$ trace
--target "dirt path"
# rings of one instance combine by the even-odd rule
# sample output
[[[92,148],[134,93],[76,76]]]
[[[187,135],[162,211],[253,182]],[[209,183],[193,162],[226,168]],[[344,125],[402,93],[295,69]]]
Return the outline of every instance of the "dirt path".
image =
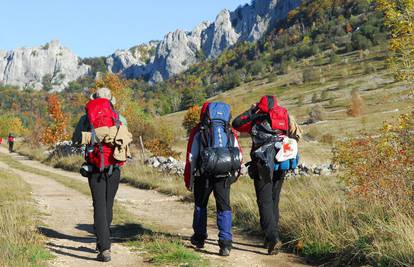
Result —
[[[90,199],[71,189],[68,189],[49,178],[42,177],[35,175],[24,176],[29,174],[17,171],[20,175],[35,188],[41,188],[34,191],[35,199],[45,202],[48,208],[47,213],[55,215],[47,217],[44,221],[48,224],[51,232],[59,232],[67,235],[81,237],[70,240],[71,244],[63,244],[57,243],[59,251],[67,252],[66,246],[80,248],[74,251],[70,251],[68,255],[59,256],[57,262],[63,261],[66,266],[78,266],[79,260],[84,264],[83,259],[90,260],[91,255],[96,256],[90,253],[94,246],[94,237],[89,233],[92,218]],[[137,189],[121,183],[116,199],[131,213],[135,215],[145,223],[149,223],[161,231],[182,236],[186,243],[191,246],[188,240],[192,233],[192,216],[193,204],[181,202],[178,197],[168,196],[154,191]],[[214,219],[209,219],[209,238],[205,248],[199,252],[212,261],[214,266],[218,265],[231,266],[306,266],[302,259],[293,255],[282,253],[272,256],[266,255],[266,250],[261,247],[261,240],[254,240],[235,234],[234,247],[229,258],[218,257],[217,232]],[[75,173],[52,168],[13,153],[13,158],[26,165],[62,175],[84,182],[87,187],[87,180]],[[112,262],[113,266],[124,266],[129,264],[128,260],[134,260],[138,267],[141,259],[135,257],[124,247],[118,245],[112,250],[127,261],[119,264]],[[39,183],[46,183],[47,186],[39,186]],[[53,243],[61,240],[53,238]],[[0,152],[4,153],[5,149],[0,148]],[[79,214],[76,218],[71,214]],[[80,245],[80,241],[88,241]],[[80,249],[84,247],[88,249]]]
[[[57,258],[50,263],[51,266],[102,266],[102,264],[96,261],[95,242],[95,238],[92,233],[93,229],[91,223],[92,213],[92,209],[89,198],[74,190],[66,187],[49,178],[13,169],[12,171],[23,178],[32,188],[32,195],[38,209],[41,213],[41,221],[46,224],[39,226],[40,231],[48,238],[47,247]],[[128,248],[115,243],[113,246],[112,261],[104,266],[139,266],[144,265],[143,259],[139,257],[137,253],[132,253]],[[0,162],[0,169],[11,169],[7,164]]]

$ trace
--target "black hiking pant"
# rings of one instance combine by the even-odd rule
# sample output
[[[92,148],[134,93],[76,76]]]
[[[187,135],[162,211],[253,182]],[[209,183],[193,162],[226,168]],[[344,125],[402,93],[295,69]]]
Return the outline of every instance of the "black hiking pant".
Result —
[[[9,153],[12,153],[13,151],[14,142],[10,142],[8,143],[9,149]]]
[[[194,193],[195,205],[193,225],[194,232],[196,239],[203,241],[207,238],[207,207],[209,198],[212,192],[213,192],[216,202],[216,210],[217,224],[219,231],[219,243],[220,247],[231,247],[232,243],[232,213],[230,205],[230,186],[233,181],[233,177],[223,178],[213,178],[197,177],[194,182]]]
[[[114,199],[119,186],[120,178],[120,168],[114,168],[113,172],[110,176],[106,173],[92,173],[88,180],[89,180],[89,185],[92,195],[94,211],[94,226],[95,232],[97,239],[97,246],[100,252],[110,249],[111,245],[110,238],[110,227],[112,222],[113,214],[113,209]]]
[[[279,205],[280,195],[282,187],[286,173],[285,171],[278,171],[274,173],[273,181],[269,182],[262,179],[258,179],[258,174],[254,180],[254,183],[259,211],[260,217],[260,221],[261,227],[266,237],[266,241],[271,242],[277,242],[279,239]]]

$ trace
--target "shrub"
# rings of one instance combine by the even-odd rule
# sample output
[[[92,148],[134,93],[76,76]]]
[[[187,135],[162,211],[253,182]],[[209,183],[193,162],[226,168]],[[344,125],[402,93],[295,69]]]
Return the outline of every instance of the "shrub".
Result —
[[[312,95],[311,102],[312,103],[316,103],[320,101],[320,99],[317,93],[315,93]]]
[[[335,136],[332,136],[334,135],[327,133],[329,134],[325,134],[322,136],[320,141],[323,143],[330,144],[332,145],[335,141],[336,140]]]
[[[146,149],[148,149],[153,155],[158,156],[170,157],[178,158],[181,154],[175,151],[171,148],[171,147],[166,141],[155,138],[150,140],[146,141],[144,145]]]
[[[351,104],[347,112],[348,116],[357,117],[362,115],[363,101],[357,89],[353,89],[351,93]]]
[[[184,118],[182,125],[186,131],[187,133],[187,135],[189,135],[192,129],[196,126],[200,119],[200,112],[201,108],[198,106],[193,106],[188,109]]]
[[[314,122],[322,121],[324,118],[324,110],[322,106],[319,105],[313,106],[309,112],[309,117],[308,122],[311,123],[316,123]]]
[[[414,183],[414,111],[413,113],[400,116],[397,122],[393,124],[385,123],[380,132],[380,137],[375,137],[371,136],[360,138],[356,138],[339,143],[335,151],[334,161],[344,167],[342,178],[349,187],[353,196],[368,204],[379,203],[384,207],[384,211],[395,208],[399,210],[409,212],[411,216],[414,216],[414,210],[412,204],[414,193],[413,187]]]

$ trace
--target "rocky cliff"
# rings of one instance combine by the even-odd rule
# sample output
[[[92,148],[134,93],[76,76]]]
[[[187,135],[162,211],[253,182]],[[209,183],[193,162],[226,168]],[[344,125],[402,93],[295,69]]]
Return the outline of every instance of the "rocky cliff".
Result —
[[[202,58],[215,58],[226,49],[241,41],[254,41],[260,39],[273,23],[285,18],[289,11],[297,7],[302,0],[254,0],[249,4],[241,6],[232,12],[224,10],[219,13],[214,22],[202,22],[189,32],[179,29],[166,35],[162,41],[152,41],[147,44],[142,44],[126,50],[118,50],[106,58],[106,66],[109,72],[122,74],[128,78],[143,78],[152,82],[158,82],[169,78],[186,70],[193,64],[197,62]],[[35,48],[21,48],[10,51],[0,51],[0,84],[14,85],[23,88],[30,88],[41,89],[44,82],[49,83],[49,89],[60,91],[70,82],[90,73],[90,67],[80,63],[79,58],[68,49],[64,47],[57,41],[53,41],[43,46]]]
[[[210,59],[216,57],[226,49],[241,41],[254,41],[260,39],[273,23],[285,18],[289,11],[299,6],[302,0],[254,0],[251,4],[247,4],[238,8],[232,12],[225,10],[219,13],[214,22],[202,22],[193,30],[189,32],[180,29],[167,34],[161,42],[157,43],[153,42],[147,45],[142,45],[145,55],[147,50],[155,51],[148,60],[143,62],[140,58],[142,57],[140,51],[134,55],[131,51],[118,51],[112,55],[107,59],[108,69],[113,72],[117,73],[121,73],[130,78],[144,77],[154,82],[167,79],[174,75],[187,70],[189,66],[197,62],[202,54]]]
[[[54,40],[40,47],[32,48],[20,48],[9,51],[0,51],[0,84],[14,85],[23,88],[27,88],[42,89],[42,82],[46,82],[50,85],[50,89],[58,91],[62,89],[71,81],[73,81],[82,76],[88,74],[90,67],[86,65],[80,64],[79,58],[68,49],[62,46],[58,41]]]

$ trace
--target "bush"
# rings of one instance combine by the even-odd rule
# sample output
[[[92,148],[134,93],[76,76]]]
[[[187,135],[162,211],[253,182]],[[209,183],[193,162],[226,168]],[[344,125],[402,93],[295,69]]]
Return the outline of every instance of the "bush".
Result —
[[[325,134],[322,136],[320,141],[323,143],[330,144],[332,145],[335,141],[336,140],[335,136],[332,136],[334,135],[327,133],[329,134]]]
[[[357,89],[353,89],[351,93],[351,104],[347,112],[348,116],[357,117],[362,115],[363,103],[363,101]]]
[[[414,181],[414,141],[414,111],[413,113],[400,116],[397,122],[393,124],[385,123],[380,132],[380,136],[376,137],[370,136],[362,138],[356,138],[339,143],[335,151],[334,161],[344,167],[342,178],[350,188],[352,195],[364,203],[371,204],[381,204],[385,213],[389,209],[396,209],[407,212],[414,217],[414,207],[412,203],[414,195],[413,189]]]
[[[309,112],[309,117],[308,122],[310,123],[314,123],[319,121],[323,121],[324,117],[324,110],[322,106],[319,105],[313,106]]]
[[[354,33],[352,36],[352,45],[354,50],[364,50],[372,47],[373,44],[372,44],[371,40],[366,37],[360,33]]]
[[[250,69],[250,73],[254,76],[261,74],[265,67],[265,64],[261,61],[257,60],[259,61],[256,61],[251,65],[249,71]]]
[[[182,125],[186,131],[187,133],[187,135],[189,135],[192,129],[196,126],[200,119],[200,113],[201,109],[200,106],[193,106],[188,109],[184,118]]]

